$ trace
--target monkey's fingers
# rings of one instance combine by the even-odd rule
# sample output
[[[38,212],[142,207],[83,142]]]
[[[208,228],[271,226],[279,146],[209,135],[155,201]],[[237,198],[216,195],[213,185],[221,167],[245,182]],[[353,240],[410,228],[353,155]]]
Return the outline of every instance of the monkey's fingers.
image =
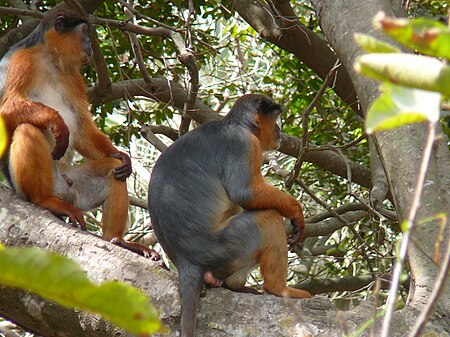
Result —
[[[288,241],[289,244],[294,245],[298,243],[300,241],[301,241],[302,236],[298,234],[300,233],[295,233],[297,234],[293,234],[289,236]]]
[[[65,153],[68,147],[69,143],[69,134],[70,136],[69,130],[65,124],[64,123],[58,127],[52,128],[52,131],[54,135],[55,140],[55,144],[54,148],[52,152],[52,158],[55,160],[59,160]]]
[[[293,228],[293,232],[291,236],[289,236],[288,241],[289,244],[295,244],[299,242],[303,237],[304,225],[299,223],[297,220],[298,219],[291,219],[291,224]]]
[[[131,161],[130,157],[125,153],[123,152],[116,152],[118,153],[114,153],[110,154],[110,156],[121,160],[122,161],[122,165],[118,167],[113,170],[113,173],[118,180],[124,180],[130,176],[132,172],[132,168]]]
[[[123,165],[118,167],[113,170],[113,174],[114,174],[116,179],[121,180],[125,180],[131,175],[131,171],[129,168],[129,167]]]
[[[142,256],[146,258],[150,258],[152,261],[156,261],[160,260],[160,257],[158,253],[152,249],[149,248],[141,244],[133,242],[128,242],[122,239],[117,238],[113,238],[110,242],[113,243],[113,244],[131,251]]]
[[[69,217],[69,221],[73,227],[77,227],[79,224],[80,229],[84,231],[88,230],[87,229],[84,217],[81,212],[77,211],[73,211],[75,212],[71,212],[68,216]]]

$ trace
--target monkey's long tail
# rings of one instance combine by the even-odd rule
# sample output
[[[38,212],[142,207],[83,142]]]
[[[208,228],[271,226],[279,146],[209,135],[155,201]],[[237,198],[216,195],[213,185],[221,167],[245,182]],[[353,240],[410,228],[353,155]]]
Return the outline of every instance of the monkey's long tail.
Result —
[[[194,337],[196,328],[198,303],[200,294],[204,285],[203,278],[203,272],[192,266],[186,266],[183,268],[179,268],[179,287],[181,299],[181,337]]]

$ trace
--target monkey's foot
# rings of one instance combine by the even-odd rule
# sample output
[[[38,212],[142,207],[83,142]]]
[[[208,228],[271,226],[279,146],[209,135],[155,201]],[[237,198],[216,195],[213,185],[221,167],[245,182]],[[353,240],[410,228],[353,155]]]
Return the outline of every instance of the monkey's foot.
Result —
[[[248,293],[256,295],[262,295],[263,293],[253,288],[245,286],[230,286],[225,283],[223,286],[228,289],[237,292]]]
[[[207,271],[209,272],[205,272],[203,276],[204,283],[209,287],[221,287],[223,283],[223,281],[216,278],[214,276],[212,273],[212,272]]]
[[[128,242],[118,238],[113,238],[110,242],[113,244],[131,251],[142,256],[146,258],[150,258],[152,261],[156,261],[160,260],[160,256],[159,255],[156,251],[145,246],[141,244],[133,242]]]

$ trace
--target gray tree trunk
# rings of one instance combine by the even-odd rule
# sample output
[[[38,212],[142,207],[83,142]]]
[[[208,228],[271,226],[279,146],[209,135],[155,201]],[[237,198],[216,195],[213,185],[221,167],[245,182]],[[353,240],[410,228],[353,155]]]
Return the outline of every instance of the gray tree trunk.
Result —
[[[370,23],[377,12],[382,10],[389,16],[395,16],[390,2],[381,0],[366,2],[355,0],[340,1],[332,0],[312,0],[319,18],[321,26],[327,38],[350,75],[364,112],[378,95],[379,83],[357,74],[353,69],[355,58],[362,54],[353,37],[354,33],[366,33],[383,40],[389,39],[374,29]],[[406,220],[411,205],[426,136],[426,126],[422,124],[414,124],[389,131],[375,134],[374,138],[378,143],[381,151],[380,156],[384,164],[395,201],[395,204],[400,220]],[[413,234],[414,242],[409,246],[408,255],[413,281],[407,307],[403,312],[412,311],[420,311],[428,299],[434,285],[439,266],[434,265],[429,259],[435,255],[435,244],[438,239],[441,227],[437,221],[429,221],[423,224],[416,223]],[[435,143],[417,218],[418,221],[431,218],[440,213],[450,214],[450,153],[442,133]],[[447,285],[436,309],[436,315],[444,315],[450,318],[450,282],[447,278]],[[450,236],[450,227],[447,223],[443,229],[443,235],[439,250],[442,261]]]

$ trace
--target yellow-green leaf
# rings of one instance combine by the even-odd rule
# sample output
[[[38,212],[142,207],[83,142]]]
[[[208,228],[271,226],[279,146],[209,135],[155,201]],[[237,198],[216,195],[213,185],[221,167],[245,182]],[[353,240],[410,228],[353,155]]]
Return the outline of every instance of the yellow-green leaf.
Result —
[[[397,53],[401,51],[399,49],[387,43],[377,39],[365,34],[359,34],[359,33],[354,35],[355,39],[361,48],[365,51],[369,53]]]
[[[382,12],[374,18],[374,25],[379,28],[385,33],[397,41],[413,49],[425,54],[437,57],[442,57],[450,60],[450,31],[448,27],[442,23],[423,17],[411,20],[407,19],[388,18]]]
[[[85,273],[76,263],[60,255],[37,248],[1,248],[0,253],[0,284],[23,289],[32,292],[69,308],[76,308],[98,314],[113,323],[139,336],[148,336],[158,331],[165,331],[159,320],[157,312],[144,294],[135,288],[120,282],[113,281],[104,283],[98,286],[90,282]]]
[[[409,229],[408,224],[408,222],[404,220],[404,221],[401,222],[400,225],[402,232],[403,233],[404,233]]]
[[[442,62],[435,58],[424,56],[409,54],[383,54],[377,53],[359,56],[355,62],[355,70],[367,76],[383,81],[388,81],[395,84],[426,90],[439,92],[446,95],[450,95],[450,66],[446,65]]]
[[[368,112],[366,120],[366,132],[370,134],[375,131],[385,130],[395,128],[407,124],[421,122],[428,120],[433,121],[437,121],[439,117],[439,113],[440,95],[437,93],[415,89],[408,88],[387,83],[384,83],[381,88],[383,92],[381,96],[374,101]]]

